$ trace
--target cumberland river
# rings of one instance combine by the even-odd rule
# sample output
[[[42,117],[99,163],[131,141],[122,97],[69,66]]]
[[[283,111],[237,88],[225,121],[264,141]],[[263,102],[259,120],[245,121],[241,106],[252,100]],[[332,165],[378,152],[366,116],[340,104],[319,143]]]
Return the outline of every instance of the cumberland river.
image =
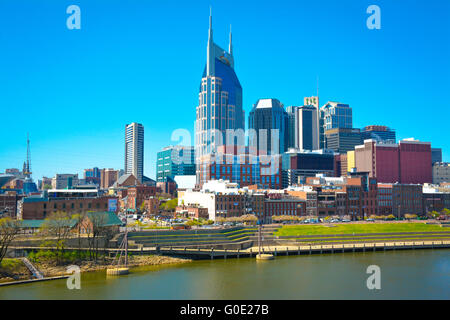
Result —
[[[413,250],[381,252],[349,253],[279,257],[272,261],[257,261],[253,258],[198,261],[191,263],[173,266],[142,267],[133,269],[130,275],[112,278],[106,276],[106,272],[84,273],[81,277],[81,290],[67,290],[66,280],[59,280],[5,287],[0,288],[0,300],[7,299],[450,299],[450,249],[437,249],[435,250]],[[368,290],[366,284],[369,275],[365,271],[369,265],[378,265],[381,269],[381,290]]]

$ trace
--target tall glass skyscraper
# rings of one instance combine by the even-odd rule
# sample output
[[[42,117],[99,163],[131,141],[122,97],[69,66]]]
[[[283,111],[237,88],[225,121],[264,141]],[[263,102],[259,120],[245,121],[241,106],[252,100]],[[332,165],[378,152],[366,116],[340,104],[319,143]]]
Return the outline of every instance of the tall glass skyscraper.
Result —
[[[261,154],[265,154],[272,155],[281,154],[286,151],[286,142],[288,139],[288,115],[279,100],[275,99],[259,99],[249,114],[249,129],[255,129],[255,135],[249,137],[249,146],[256,148]]]
[[[300,107],[296,109],[296,120],[295,143],[298,149],[303,150],[319,150],[319,140],[318,119],[318,115],[317,108],[311,105],[306,105]]]
[[[143,174],[143,169],[144,147],[144,128],[142,124],[136,123],[126,124],[125,129],[125,174],[133,174],[142,184]]]
[[[299,106],[289,106],[285,109],[286,111],[288,120],[287,131],[286,146],[286,150],[288,150],[291,148],[296,148],[295,138],[296,122],[296,110]]]
[[[323,124],[325,132],[330,129],[339,128],[352,128],[352,110],[348,104],[344,104],[336,102],[329,102],[320,108],[323,112],[324,123]]]
[[[164,148],[159,152],[157,153],[156,182],[165,182],[167,177],[173,178],[178,175],[195,175],[194,147],[190,146],[169,146]]]
[[[232,45],[232,35],[230,29],[230,39],[228,51],[223,49],[214,43],[213,39],[212,20],[211,14],[209,20],[209,34],[207,48],[207,59],[199,90],[199,103],[196,109],[196,121],[195,126],[197,177],[201,166],[202,157],[215,152],[217,147],[223,145],[240,144],[244,145],[245,141],[233,138],[227,138],[227,130],[233,130],[229,134],[238,129],[242,129],[242,139],[244,139],[245,120],[244,113],[242,106],[242,88],[234,70],[234,61]]]

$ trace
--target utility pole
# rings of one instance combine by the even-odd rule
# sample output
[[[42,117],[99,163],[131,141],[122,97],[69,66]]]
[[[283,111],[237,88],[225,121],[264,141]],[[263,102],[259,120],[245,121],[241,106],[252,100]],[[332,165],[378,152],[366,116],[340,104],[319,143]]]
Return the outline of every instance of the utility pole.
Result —
[[[125,236],[125,265],[127,268],[128,264],[128,237],[127,239],[128,233],[128,229],[126,229]]]
[[[261,254],[261,223],[259,219],[258,221],[259,228],[258,243],[258,252],[260,256]]]

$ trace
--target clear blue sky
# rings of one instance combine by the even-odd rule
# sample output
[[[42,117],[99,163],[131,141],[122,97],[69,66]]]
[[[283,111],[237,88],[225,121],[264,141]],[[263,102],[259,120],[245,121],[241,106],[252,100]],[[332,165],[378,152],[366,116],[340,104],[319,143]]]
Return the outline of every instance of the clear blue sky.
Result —
[[[329,100],[347,103],[353,108],[354,128],[377,123],[396,129],[398,139],[411,137],[432,143],[432,147],[442,147],[444,160],[450,161],[450,143],[448,138],[450,77],[450,0],[402,1],[361,0],[271,1],[252,0],[132,1],[1,0],[0,5],[0,117],[2,125],[0,144],[0,172],[12,167],[21,168],[26,155],[26,134],[30,131],[33,177],[52,176],[56,173],[81,173],[85,167],[104,167],[123,168],[124,148],[124,125],[133,121],[142,123],[145,128],[145,175],[155,178],[156,152],[167,145],[176,143],[170,140],[173,129],[185,128],[193,132],[199,85],[206,58],[209,6],[213,8],[214,40],[222,47],[227,48],[229,27],[232,23],[236,73],[242,83],[246,115],[258,98],[278,98],[285,106],[302,104],[303,97],[316,94],[316,77],[320,76],[320,93],[321,105]],[[66,26],[66,9],[71,3],[81,7],[81,30],[68,30]],[[367,8],[372,3],[381,8],[381,30],[370,30],[366,28]]]

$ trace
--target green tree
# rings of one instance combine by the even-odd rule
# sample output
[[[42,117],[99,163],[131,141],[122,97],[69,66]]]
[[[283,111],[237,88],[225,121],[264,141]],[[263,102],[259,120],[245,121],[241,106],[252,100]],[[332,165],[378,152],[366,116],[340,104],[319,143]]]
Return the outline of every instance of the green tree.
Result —
[[[176,208],[178,204],[178,200],[179,199],[176,198],[172,199],[166,202],[166,210],[169,211],[174,211]]]

